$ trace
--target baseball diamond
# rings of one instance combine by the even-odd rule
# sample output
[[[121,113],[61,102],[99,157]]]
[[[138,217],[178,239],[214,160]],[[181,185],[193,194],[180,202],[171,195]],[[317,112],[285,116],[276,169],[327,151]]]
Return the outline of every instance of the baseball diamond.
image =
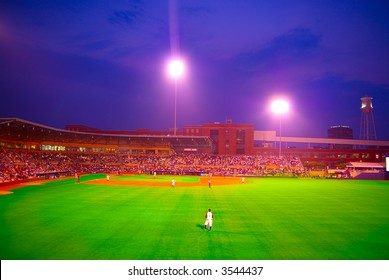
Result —
[[[81,175],[80,183],[73,177],[28,183],[12,189],[6,189],[13,194],[0,196],[0,258],[4,260],[24,259],[95,260],[105,259],[112,260],[247,260],[253,259],[276,260],[385,260],[389,258],[389,204],[389,184],[384,181],[337,180],[304,178],[247,178],[243,184],[238,176],[226,178],[214,176],[212,188],[208,188],[208,176],[175,176],[176,188],[170,188],[171,175],[133,175],[111,176],[110,181],[105,181],[106,174]],[[215,216],[212,231],[204,231],[204,214],[210,207]]]

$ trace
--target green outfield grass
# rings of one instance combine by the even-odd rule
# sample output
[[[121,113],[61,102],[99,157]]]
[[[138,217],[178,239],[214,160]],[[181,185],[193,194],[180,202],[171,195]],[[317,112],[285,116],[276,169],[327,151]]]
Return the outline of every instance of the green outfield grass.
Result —
[[[87,259],[96,260],[100,259],[115,260],[125,259],[158,260],[208,260],[212,259],[245,260],[254,259],[277,260],[320,260],[389,259],[389,182],[376,181],[276,178],[247,178],[244,184],[208,187],[204,185],[186,187],[178,186],[186,182],[196,182],[200,177],[176,177],[178,187],[108,186],[82,183],[100,176],[82,176],[80,184],[76,183],[74,178],[59,180],[12,190],[13,194],[0,196],[0,259]],[[132,176],[112,177],[111,180],[155,180],[169,182],[172,177]],[[215,216],[213,231],[203,231],[204,216],[208,208],[212,208]]]

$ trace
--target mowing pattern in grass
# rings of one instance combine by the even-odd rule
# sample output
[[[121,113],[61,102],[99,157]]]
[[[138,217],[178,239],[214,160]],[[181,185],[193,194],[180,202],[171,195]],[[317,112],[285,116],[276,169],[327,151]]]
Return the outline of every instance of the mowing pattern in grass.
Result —
[[[389,183],[378,181],[357,181],[273,178],[252,178],[243,184],[211,187],[204,186],[192,187],[132,187],[79,184],[72,179],[49,182],[39,186],[32,186],[13,190],[14,194],[0,197],[0,259],[7,259],[158,259],[162,260],[227,259],[298,259],[389,259]],[[215,215],[213,232],[203,231],[204,216],[208,208],[212,208]],[[112,180],[152,180],[152,177],[122,176]],[[195,182],[199,177],[176,177],[178,182]],[[82,176],[82,181],[105,176]],[[172,177],[165,176],[158,179],[170,181]]]

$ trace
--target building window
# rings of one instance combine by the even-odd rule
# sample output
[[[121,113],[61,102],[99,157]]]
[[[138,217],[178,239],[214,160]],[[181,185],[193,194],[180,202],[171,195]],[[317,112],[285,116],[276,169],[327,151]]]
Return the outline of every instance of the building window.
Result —
[[[243,155],[241,154],[245,154],[245,143],[246,145],[245,136],[245,130],[237,130],[236,133],[236,154]]]
[[[219,152],[219,146],[218,148],[219,142],[219,130],[212,129],[211,131],[210,129],[210,137],[214,145],[214,151],[217,155]]]
[[[338,154],[338,158],[347,158],[347,154]]]

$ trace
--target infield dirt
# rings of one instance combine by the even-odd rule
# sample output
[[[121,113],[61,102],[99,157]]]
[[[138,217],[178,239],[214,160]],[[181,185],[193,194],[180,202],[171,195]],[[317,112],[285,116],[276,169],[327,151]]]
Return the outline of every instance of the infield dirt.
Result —
[[[105,185],[120,186],[139,186],[162,187],[171,187],[171,181],[161,181],[157,179],[153,180],[154,179],[146,180],[130,180],[132,179],[124,180],[115,180],[114,177],[110,180],[104,178],[92,180],[85,182],[85,184]],[[211,178],[211,186],[217,186],[238,184],[242,184],[242,181],[240,177],[217,177],[215,176]],[[192,182],[181,182],[178,180],[176,180],[175,187],[186,187],[207,186],[208,188],[208,183],[209,177],[199,177],[198,181]]]

